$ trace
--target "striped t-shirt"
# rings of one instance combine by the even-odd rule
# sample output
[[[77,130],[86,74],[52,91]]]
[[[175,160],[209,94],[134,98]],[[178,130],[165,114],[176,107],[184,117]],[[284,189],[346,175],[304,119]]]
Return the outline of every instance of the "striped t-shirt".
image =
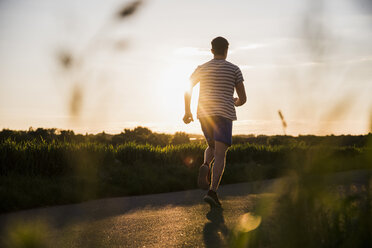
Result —
[[[239,67],[223,59],[213,59],[202,65],[198,66],[191,76],[190,78],[192,82],[200,82],[199,101],[198,100],[197,117],[198,119],[203,117],[212,116],[221,116],[233,120],[237,120],[233,97],[235,85],[244,81],[241,71]]]

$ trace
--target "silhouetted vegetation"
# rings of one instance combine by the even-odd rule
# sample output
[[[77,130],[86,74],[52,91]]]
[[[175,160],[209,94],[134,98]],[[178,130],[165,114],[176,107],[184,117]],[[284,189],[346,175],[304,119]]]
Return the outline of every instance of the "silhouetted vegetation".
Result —
[[[54,128],[45,129],[41,128],[33,129],[31,126],[28,131],[19,131],[4,129],[0,132],[0,141],[2,142],[8,139],[18,142],[26,141],[59,142],[84,143],[89,142],[116,145],[132,142],[138,144],[149,144],[155,146],[159,146],[163,147],[169,145],[173,145],[204,142],[202,135],[191,135],[198,138],[190,142],[190,135],[183,132],[177,132],[173,135],[169,134],[152,132],[151,130],[145,127],[139,126],[133,129],[125,129],[119,134],[112,135],[104,132],[96,134],[76,134],[71,130],[61,130]],[[337,136],[333,135],[326,136],[306,135],[299,135],[298,137],[286,135],[277,135],[273,136],[261,135],[239,135],[233,136],[233,144],[243,144],[248,143],[258,145],[270,145],[268,146],[283,145],[285,146],[292,145],[316,146],[320,145],[336,147],[363,147],[367,145],[368,140],[372,135],[370,132],[368,135],[341,135]]]
[[[75,202],[104,197],[155,193],[196,188],[195,179],[203,159],[203,152],[206,146],[203,140],[190,140],[186,133],[167,134],[159,134],[143,127],[131,129],[126,129],[116,136],[104,133],[82,135],[69,131],[39,128],[22,131],[3,130],[0,134],[0,195],[2,200],[0,206],[1,212],[33,207]],[[307,136],[296,137],[282,136],[234,137],[236,144],[229,149],[227,157],[227,165],[222,182],[224,184],[281,177],[287,175],[291,171],[299,172],[304,171],[311,174],[321,174],[354,169],[369,169],[368,156],[372,150],[364,145],[371,134],[363,136],[329,136],[325,137]]]
[[[368,140],[372,135],[370,132],[368,135],[337,135],[339,136],[331,135],[327,136],[305,135],[299,135],[298,137],[290,136],[279,135],[271,136],[261,135],[255,136],[251,135],[241,136],[242,135],[233,136],[233,144],[248,143],[262,145],[298,145],[315,146],[320,145],[336,147],[344,147],[342,146],[351,147],[363,147],[367,145]]]
[[[178,144],[189,143],[189,138],[187,134],[181,132],[174,135],[152,132],[149,128],[139,126],[133,129],[124,129],[124,131],[119,134],[114,135],[108,134],[104,132],[96,134],[87,134],[83,135],[79,134],[75,134],[73,130],[59,130],[55,128],[46,129],[38,128],[35,131],[32,127],[27,131],[16,131],[4,129],[0,132],[0,141],[4,141],[8,139],[18,142],[24,142],[28,141],[39,142],[59,142],[82,143],[90,142],[95,143],[117,145],[132,142],[138,144],[150,144],[156,146],[166,146],[175,142]]]

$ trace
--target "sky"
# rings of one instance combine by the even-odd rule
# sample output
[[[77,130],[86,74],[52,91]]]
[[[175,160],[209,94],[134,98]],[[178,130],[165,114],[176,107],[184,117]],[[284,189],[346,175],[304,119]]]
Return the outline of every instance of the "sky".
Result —
[[[228,38],[230,45],[227,60],[239,66],[242,71],[247,94],[247,103],[237,109],[238,120],[234,122],[233,134],[317,134],[365,134],[371,131],[372,100],[372,4],[366,0],[331,0],[327,1],[305,0],[229,0],[187,0],[183,1],[161,0],[144,1],[133,15],[120,19],[117,14],[129,1],[109,0],[103,1],[89,0],[1,0],[0,5],[0,129],[5,128],[26,130],[30,127],[71,129],[79,133],[120,133],[123,129],[144,126],[158,132],[173,133],[177,131],[192,133],[201,133],[198,120],[186,126],[182,121],[184,110],[183,94],[189,83],[189,76],[197,66],[211,60],[210,41],[217,36]],[[197,86],[193,91],[192,110],[196,117],[198,90]],[[288,126],[284,130],[278,114],[279,109],[283,115]],[[61,58],[67,55],[71,63],[67,66],[61,65]]]

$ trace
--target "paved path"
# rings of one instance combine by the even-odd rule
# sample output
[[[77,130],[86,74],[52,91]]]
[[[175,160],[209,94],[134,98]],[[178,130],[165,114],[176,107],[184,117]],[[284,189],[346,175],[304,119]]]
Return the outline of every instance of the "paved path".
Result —
[[[229,234],[243,214],[253,211],[256,203],[264,197],[273,197],[275,188],[280,179],[249,183],[245,183],[220,186],[219,193],[224,209],[220,211],[211,210],[209,206],[201,200],[206,191],[196,190],[150,195],[103,199],[77,204],[35,209],[0,215],[0,238],[4,241],[6,230],[11,226],[18,228],[26,226],[33,228],[38,226],[39,220],[43,224],[42,235],[47,236],[47,240],[53,243],[52,247],[186,247],[226,247]],[[335,184],[368,180],[370,172],[361,171],[333,174],[325,179]]]
[[[211,210],[209,206],[201,200],[206,191],[194,190],[142,196],[124,197],[98,200],[77,204],[35,209],[0,215],[0,230],[4,234],[8,226],[28,223],[32,225],[41,219],[47,225],[48,239],[53,241],[53,247],[226,247],[229,232],[236,224],[239,217],[243,214],[252,211],[255,204],[260,197],[269,196],[271,191],[270,187],[275,181],[268,180],[262,182],[237,184],[221,186],[219,194],[224,207],[224,211]]]

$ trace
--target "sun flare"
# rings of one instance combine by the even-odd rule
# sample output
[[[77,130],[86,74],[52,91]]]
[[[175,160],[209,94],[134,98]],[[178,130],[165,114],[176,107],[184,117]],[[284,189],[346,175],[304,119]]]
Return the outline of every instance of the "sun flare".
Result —
[[[184,104],[183,99],[184,93],[190,89],[190,82],[189,78],[192,73],[197,66],[197,62],[181,62],[176,60],[174,63],[170,63],[164,70],[163,75],[160,80],[158,92],[159,96],[160,95],[159,99],[161,99],[161,105],[164,111],[168,112],[169,116],[177,116],[179,119],[179,116],[184,114]],[[199,91],[199,87],[194,87],[193,92],[191,107],[193,114],[196,113],[197,102]]]

